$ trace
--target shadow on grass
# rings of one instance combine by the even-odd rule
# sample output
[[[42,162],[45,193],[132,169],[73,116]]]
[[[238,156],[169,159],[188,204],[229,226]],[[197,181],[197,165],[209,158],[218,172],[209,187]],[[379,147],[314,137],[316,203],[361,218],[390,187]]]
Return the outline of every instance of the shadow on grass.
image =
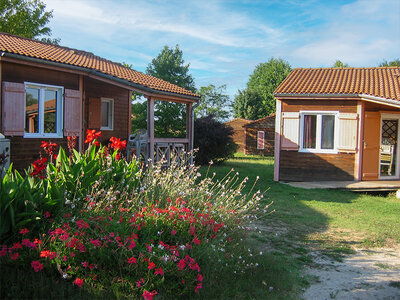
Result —
[[[268,298],[277,299],[283,299],[298,298],[304,288],[308,285],[309,281],[303,272],[303,266],[314,264],[305,243],[317,246],[323,242],[322,253],[339,260],[343,254],[351,253],[352,242],[338,244],[332,241],[329,245],[324,239],[319,237],[320,233],[325,231],[329,225],[329,216],[307,204],[314,203],[350,204],[358,195],[347,191],[318,189],[309,190],[293,187],[273,181],[274,164],[273,157],[247,157],[240,156],[230,160],[219,166],[212,166],[209,171],[208,177],[215,171],[217,179],[221,179],[231,170],[239,172],[240,179],[249,177],[248,186],[244,189],[244,193],[250,193],[258,190],[265,191],[263,202],[266,205],[273,201],[273,205],[269,209],[275,211],[258,224],[262,236],[254,237],[248,242],[257,248],[267,252],[268,259],[264,261],[268,266],[263,266],[248,278],[244,278],[240,284],[241,288],[236,287],[236,292],[243,298],[249,298],[262,299],[261,294]],[[205,173],[207,168],[203,168],[200,173]],[[316,234],[314,239],[307,238]],[[224,298],[224,296],[215,298]]]

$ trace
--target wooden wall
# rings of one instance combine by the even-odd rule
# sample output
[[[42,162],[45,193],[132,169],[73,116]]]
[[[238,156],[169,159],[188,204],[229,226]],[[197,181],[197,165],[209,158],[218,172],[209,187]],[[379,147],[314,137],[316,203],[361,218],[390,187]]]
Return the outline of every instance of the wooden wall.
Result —
[[[305,181],[354,180],[354,176],[355,154],[349,153],[328,154],[320,153],[307,153],[295,151],[281,150],[280,153],[279,176],[279,180],[284,181]],[[338,111],[344,113],[357,113],[357,101],[351,100],[330,100],[282,100],[282,112],[317,111]]]
[[[234,133],[232,137],[234,141],[239,147],[237,151],[238,152],[244,152],[245,144],[245,135],[243,126],[251,122],[251,120],[241,119],[235,119],[233,120],[225,123],[225,124],[230,126],[234,129]]]
[[[267,118],[263,118],[257,121],[251,123],[246,126],[245,147],[245,154],[253,155],[257,155],[274,156],[275,123],[275,117],[269,117]],[[257,131],[264,131],[264,139],[265,145],[264,149],[257,149]]]
[[[121,88],[85,77],[84,82],[84,96],[85,94],[83,116],[84,122],[83,126],[85,135],[86,133],[88,112],[89,112],[88,101],[89,97],[105,97],[114,99],[114,130],[110,131],[103,131],[102,141],[106,142],[112,136],[127,139],[128,135],[128,128],[130,128],[129,109],[129,90]],[[2,61],[2,81],[17,82],[19,83],[28,82],[61,86],[68,89],[79,90],[79,75],[69,72],[64,72],[11,63]],[[35,160],[39,157],[40,147],[42,140],[48,141],[50,139],[42,138],[33,138],[13,137],[7,136],[11,142],[11,153],[10,158],[15,168],[21,171],[26,168]],[[67,145],[66,138],[52,138],[51,141],[63,146],[67,151]],[[3,122],[0,115],[0,123]]]
[[[128,137],[128,128],[130,128],[129,103],[129,91],[125,89],[107,84],[93,79],[87,78],[84,82],[85,97],[84,102],[84,133],[88,128],[89,110],[89,98],[101,98],[101,97],[114,99],[114,119],[113,130],[102,130],[102,135],[101,142],[108,143],[109,138],[113,136],[126,140]],[[100,128],[89,128],[92,129],[100,130]]]

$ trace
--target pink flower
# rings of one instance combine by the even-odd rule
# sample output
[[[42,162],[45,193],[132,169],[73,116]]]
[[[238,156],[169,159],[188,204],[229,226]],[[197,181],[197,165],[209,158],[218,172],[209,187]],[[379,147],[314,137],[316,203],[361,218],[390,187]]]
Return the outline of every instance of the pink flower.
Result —
[[[29,231],[27,228],[24,228],[20,230],[20,234],[25,235],[30,232]]]
[[[199,289],[203,288],[202,287],[202,283],[198,283],[195,289],[196,294],[197,293]]]
[[[128,263],[130,264],[137,263],[137,259],[134,257],[132,257],[128,259]]]
[[[13,253],[10,258],[12,259],[10,260],[14,260],[18,259],[19,255],[19,253]]]
[[[81,263],[84,268],[90,267],[89,266],[88,262],[85,261]]]
[[[200,244],[200,240],[196,237],[193,239],[193,243],[196,244]]]
[[[85,228],[89,228],[89,224],[87,223],[82,219],[79,220],[75,222],[80,230]]]
[[[146,291],[144,291],[143,295],[142,295],[145,300],[152,300],[155,294],[156,296],[157,292],[155,291],[150,292]]]
[[[32,260],[31,265],[35,272],[38,272],[43,269],[43,264],[42,264],[38,261],[33,261]]]
[[[177,231],[176,230],[172,230],[171,233],[171,235],[176,235]]]
[[[197,281],[202,282],[203,280],[203,276],[199,273],[197,276]]]
[[[77,285],[79,287],[80,287],[84,284],[83,283],[84,280],[77,277],[73,283]]]
[[[130,249],[132,249],[136,247],[136,245],[135,241],[131,241],[130,245],[129,246]]]
[[[158,274],[162,276],[164,275],[163,269],[161,267],[157,269],[156,269],[154,273],[156,276]]]
[[[179,270],[183,270],[185,268],[186,264],[184,260],[185,259],[180,259],[177,265],[177,266]]]
[[[148,267],[148,269],[152,269],[155,268],[155,263],[151,262],[149,262]]]
[[[97,238],[96,240],[90,239],[89,243],[90,242],[91,243],[96,247],[100,247],[101,245],[101,240],[100,242]]]
[[[140,280],[136,282],[137,287],[140,288],[143,283],[144,283],[144,279],[142,277]]]

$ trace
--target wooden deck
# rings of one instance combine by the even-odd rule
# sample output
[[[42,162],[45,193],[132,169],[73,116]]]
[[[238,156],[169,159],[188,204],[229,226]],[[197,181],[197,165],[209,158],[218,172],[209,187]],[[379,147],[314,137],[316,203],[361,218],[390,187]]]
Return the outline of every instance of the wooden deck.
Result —
[[[327,181],[305,182],[281,182],[294,187],[306,189],[346,189],[352,191],[359,191],[357,192],[366,191],[395,191],[400,189],[400,180],[384,180],[380,181]]]

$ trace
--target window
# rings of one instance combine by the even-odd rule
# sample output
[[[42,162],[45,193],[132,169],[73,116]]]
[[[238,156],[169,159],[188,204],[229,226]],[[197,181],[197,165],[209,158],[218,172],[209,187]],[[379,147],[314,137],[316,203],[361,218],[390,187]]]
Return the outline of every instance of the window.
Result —
[[[63,122],[62,117],[62,108],[63,88],[55,86],[32,84],[34,83],[25,83],[25,130],[24,137],[62,137],[62,126]]]
[[[336,121],[338,113],[336,112],[301,112],[301,140],[300,138],[301,144],[300,150],[306,152],[323,152],[332,153],[336,152],[337,147],[336,143],[337,121]]]
[[[113,130],[113,99],[103,98],[101,100],[101,130]]]
[[[263,131],[257,131],[257,149],[264,149],[265,147],[265,139],[264,141],[265,136],[265,132]]]

